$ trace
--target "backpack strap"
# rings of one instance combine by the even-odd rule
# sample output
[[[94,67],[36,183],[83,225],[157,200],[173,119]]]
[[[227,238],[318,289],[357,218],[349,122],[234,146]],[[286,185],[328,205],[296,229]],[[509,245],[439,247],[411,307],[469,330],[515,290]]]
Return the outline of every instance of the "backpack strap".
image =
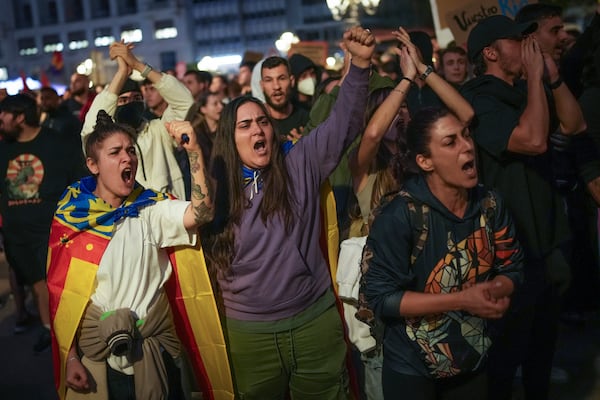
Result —
[[[406,203],[409,211],[410,219],[410,224],[412,231],[412,248],[410,261],[412,266],[423,250],[429,233],[429,219],[430,207],[425,203],[415,200],[410,193],[404,190],[400,190],[385,194],[381,199],[379,205],[371,211],[369,218],[369,227],[373,221],[379,214],[382,208],[393,200],[396,196],[402,196]]]
[[[369,225],[371,225],[376,216],[380,214],[382,208],[397,196],[399,195],[403,197],[408,206],[410,218],[410,224],[412,232],[412,243],[411,264],[412,266],[421,253],[426,242],[429,230],[429,206],[421,202],[416,201],[408,192],[401,190],[392,192],[382,196],[379,206],[372,210],[369,217]],[[377,343],[382,343],[383,331],[381,324],[378,324],[373,312],[369,307],[363,291],[364,285],[364,278],[369,266],[368,262],[373,256],[372,251],[365,246],[362,253],[361,262],[360,287],[358,301],[358,310],[354,317],[371,326],[372,335],[377,338]]]
[[[411,224],[413,233],[413,243],[410,261],[412,266],[416,260],[423,250],[429,233],[429,217],[430,209],[428,205],[422,202],[417,201],[407,192],[402,190],[399,193],[405,200],[407,204],[411,220]]]
[[[423,250],[429,233],[429,219],[430,207],[425,203],[415,200],[407,191],[401,190],[386,196],[388,196],[386,203],[398,195],[403,197],[407,205],[410,215],[413,234],[413,243],[411,255],[411,266],[416,260]],[[487,239],[490,251],[494,252],[494,239],[493,224],[495,219],[497,207],[496,197],[493,191],[488,190],[485,196],[480,203],[481,210],[484,221]]]
[[[380,213],[383,207],[391,202],[396,196],[401,193],[398,191],[392,191],[387,193],[382,196],[377,207],[373,208],[370,212],[368,219],[368,225],[370,229],[374,220]]]
[[[481,211],[483,218],[485,226],[485,230],[490,251],[495,253],[493,224],[496,216],[497,204],[496,197],[493,191],[488,190],[485,196],[480,203]]]

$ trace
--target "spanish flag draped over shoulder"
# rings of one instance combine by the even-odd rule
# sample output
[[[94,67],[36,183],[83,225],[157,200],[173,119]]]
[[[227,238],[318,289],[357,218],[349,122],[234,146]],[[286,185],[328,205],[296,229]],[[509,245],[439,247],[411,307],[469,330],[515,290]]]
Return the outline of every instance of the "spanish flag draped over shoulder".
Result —
[[[100,261],[112,235],[114,223],[121,218],[137,216],[140,208],[165,199],[166,195],[137,186],[121,207],[115,209],[94,195],[95,181],[94,177],[87,177],[67,188],[60,201],[52,223],[49,243],[47,280],[49,292],[55,384],[60,398],[64,399],[66,392],[65,382],[66,358],[75,337],[78,326],[96,284],[96,274]],[[167,249],[173,268],[173,273],[165,288],[168,295],[178,335],[189,354],[197,380],[202,390],[205,399],[234,399],[233,387],[223,334],[217,309],[202,252],[199,244],[195,247],[180,247]]]
[[[339,249],[339,233],[336,209],[336,203],[332,188],[327,179],[321,186],[320,193],[321,216],[322,224],[320,243],[322,251],[329,266],[334,290],[337,296],[337,283],[336,279],[337,271],[337,264]]]
[[[344,326],[346,324],[344,316],[344,311],[341,300],[338,296],[338,287],[336,278],[337,274],[339,249],[339,233],[335,199],[332,188],[327,179],[322,185],[320,189],[320,200],[322,225],[320,243],[322,251],[329,266],[333,288],[336,296],[336,305]],[[348,347],[347,350],[346,364],[350,378],[350,399],[360,399],[360,392],[357,374],[352,362],[351,345],[347,332],[347,328],[344,329],[344,337]]]

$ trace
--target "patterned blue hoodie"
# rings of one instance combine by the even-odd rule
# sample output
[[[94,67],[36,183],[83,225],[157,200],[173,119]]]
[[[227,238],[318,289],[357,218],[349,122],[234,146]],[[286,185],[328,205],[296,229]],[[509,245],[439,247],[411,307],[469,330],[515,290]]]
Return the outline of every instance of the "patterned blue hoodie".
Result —
[[[470,190],[468,207],[463,218],[455,216],[432,194],[423,177],[419,176],[407,181],[402,188],[412,196],[416,208],[422,203],[429,205],[428,234],[423,248],[412,265],[410,259],[413,249],[413,242],[417,237],[414,232],[421,230],[423,225],[414,227],[406,198],[397,195],[375,218],[367,241],[363,261],[369,267],[364,274],[362,290],[369,305],[385,325],[384,342],[384,364],[400,374],[442,378],[478,370],[483,367],[491,340],[488,335],[486,320],[465,311],[453,311],[427,316],[406,318],[400,315],[400,304],[405,292],[446,293],[460,291],[465,285],[488,280],[499,274],[507,276],[517,287],[522,279],[522,250],[515,236],[514,226],[501,199],[494,193],[495,205],[491,217],[485,218],[481,210],[489,210],[487,191],[480,185]]]

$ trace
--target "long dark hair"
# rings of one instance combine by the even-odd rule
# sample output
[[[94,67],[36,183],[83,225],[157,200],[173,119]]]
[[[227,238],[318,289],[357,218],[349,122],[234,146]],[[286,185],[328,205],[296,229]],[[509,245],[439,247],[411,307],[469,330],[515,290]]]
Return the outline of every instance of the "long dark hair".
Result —
[[[397,180],[401,175],[395,169],[401,166],[398,163],[399,154],[406,152],[406,145],[405,126],[402,126],[394,143],[397,145],[399,152],[398,154],[392,152],[388,147],[384,145],[383,140],[379,147],[373,163],[370,168],[370,172],[375,172],[390,169],[391,177]],[[393,90],[393,87],[387,87],[379,88],[370,93],[367,102],[364,121],[364,129],[366,129],[367,125],[377,110]]]
[[[191,124],[193,128],[200,146],[205,163],[209,165],[213,146],[215,132],[211,132],[205,117],[201,110],[201,108],[206,106],[210,97],[213,96],[219,96],[219,94],[214,92],[206,92],[201,94],[199,99],[194,106],[195,112],[193,117],[191,120]]]
[[[379,204],[381,199],[385,194],[397,190],[401,182],[400,177],[403,176],[401,171],[402,165],[400,162],[401,154],[405,153],[405,133],[401,131],[395,141],[399,153],[393,153],[385,144],[383,140],[379,145],[377,153],[369,168],[369,174],[376,174],[376,176],[370,200],[371,209],[375,209]],[[376,89],[370,93],[367,101],[367,105],[364,118],[364,125],[363,130],[367,128],[369,122],[377,110],[386,99],[392,91],[394,87],[389,86]],[[349,212],[351,220],[362,220],[363,216],[359,205],[357,202],[349,208]]]
[[[244,96],[234,99],[224,107],[215,139],[210,167],[211,175],[217,183],[217,188],[214,202],[216,206],[215,217],[212,223],[203,227],[202,237],[203,245],[209,268],[213,274],[217,270],[228,272],[234,255],[234,226],[240,223],[243,213],[251,204],[244,192],[243,187],[242,163],[239,156],[235,142],[235,130],[238,109],[244,104],[251,102],[257,104],[268,118],[268,113],[263,103],[258,99],[248,96]],[[277,132],[274,132],[271,159],[270,165],[261,171],[263,196],[260,206],[261,221],[266,224],[267,220],[277,216],[283,219],[287,232],[291,231],[294,221],[294,215],[292,205],[292,198],[289,186],[289,178]]]

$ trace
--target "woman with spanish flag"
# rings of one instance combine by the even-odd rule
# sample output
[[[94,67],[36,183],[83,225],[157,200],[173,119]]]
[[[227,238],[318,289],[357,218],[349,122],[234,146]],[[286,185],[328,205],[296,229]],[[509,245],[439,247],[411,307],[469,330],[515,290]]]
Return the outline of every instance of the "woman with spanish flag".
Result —
[[[186,369],[178,366],[191,364],[204,399],[232,399],[231,379],[214,299],[202,260],[196,229],[213,218],[213,205],[201,150],[187,121],[167,123],[168,132],[188,151],[192,173],[192,202],[178,200],[150,189],[145,189],[135,182],[138,160],[135,149],[135,132],[128,126],[115,123],[102,109],[98,114],[96,126],[85,142],[87,168],[93,174],[68,186],[58,204],[51,230],[48,261],[48,281],[52,327],[55,379],[60,398],[113,399],[171,399],[184,397],[182,382]]]

